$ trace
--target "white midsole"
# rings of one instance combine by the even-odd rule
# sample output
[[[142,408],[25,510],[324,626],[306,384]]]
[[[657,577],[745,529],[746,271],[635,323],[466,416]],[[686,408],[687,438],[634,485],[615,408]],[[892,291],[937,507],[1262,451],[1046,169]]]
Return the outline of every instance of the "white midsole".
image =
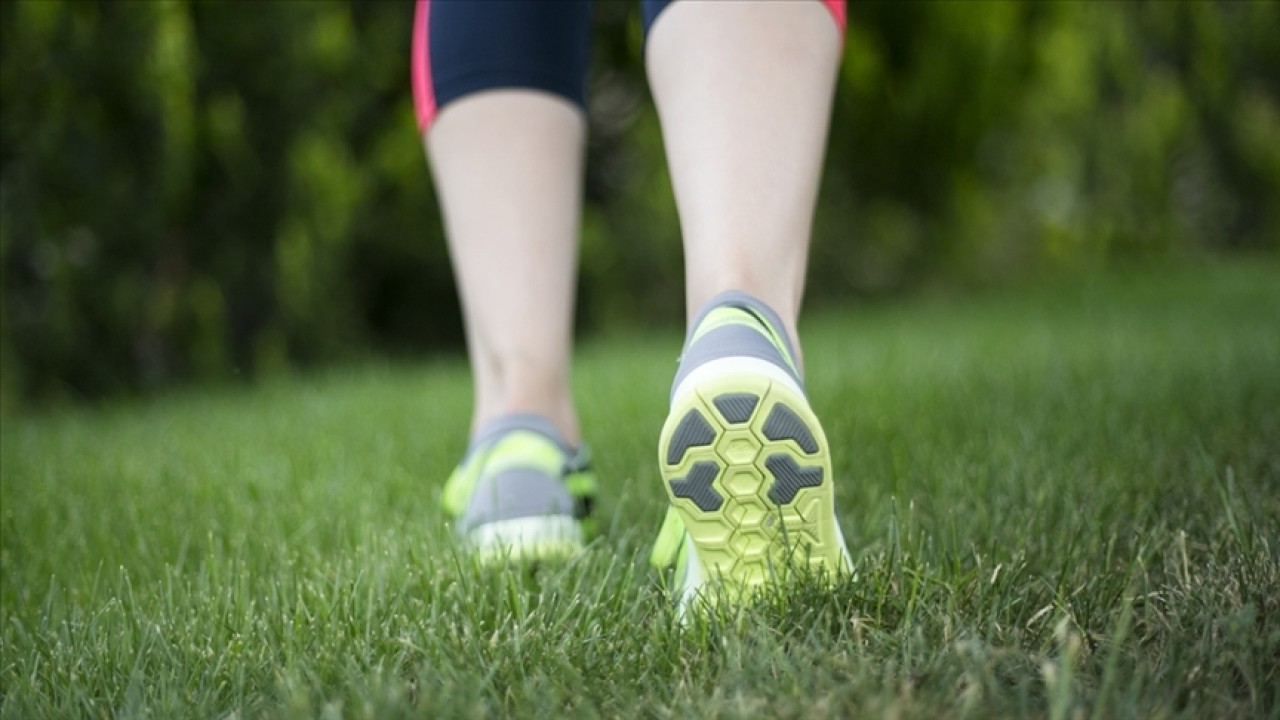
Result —
[[[803,397],[804,393],[791,375],[786,370],[771,362],[755,357],[728,357],[710,361],[699,366],[689,373],[674,390],[673,399],[677,399],[690,392],[700,383],[711,377],[729,374],[747,374],[766,377],[771,381],[779,383],[799,396]]]
[[[517,547],[548,542],[560,542],[581,544],[583,540],[581,526],[577,520],[569,516],[537,516],[486,523],[475,528],[467,534],[468,541],[478,547],[509,546]]]
[[[704,583],[701,567],[696,548],[690,537],[686,534],[684,542],[687,549],[685,573],[678,608],[680,616],[685,618],[685,613],[691,606]]]

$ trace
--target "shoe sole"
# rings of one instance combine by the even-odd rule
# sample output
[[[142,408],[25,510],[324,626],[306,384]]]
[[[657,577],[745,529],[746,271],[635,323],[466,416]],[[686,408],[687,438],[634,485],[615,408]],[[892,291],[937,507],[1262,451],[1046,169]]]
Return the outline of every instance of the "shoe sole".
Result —
[[[483,564],[509,561],[522,562],[568,558],[583,550],[584,544],[583,532],[578,520],[569,516],[539,516],[485,523],[471,530],[466,536],[466,542],[473,555]]]
[[[849,569],[848,555],[835,516],[832,471],[828,442],[818,420],[795,384],[773,366],[748,359],[735,358],[710,362],[689,375],[678,390],[659,439],[659,460],[665,487],[694,547],[696,569],[682,598],[684,603],[711,584],[725,591],[716,595],[741,602],[767,584],[805,573],[832,576]]]

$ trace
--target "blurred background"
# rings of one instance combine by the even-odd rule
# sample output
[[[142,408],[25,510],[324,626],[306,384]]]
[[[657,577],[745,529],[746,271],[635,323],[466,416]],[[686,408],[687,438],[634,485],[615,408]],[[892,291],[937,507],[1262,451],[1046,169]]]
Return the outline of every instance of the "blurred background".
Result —
[[[413,115],[408,74],[412,2],[117,2],[29,0],[0,3],[0,263],[3,269],[0,392],[5,408],[151,392],[178,384],[244,379],[371,357],[410,357],[462,349],[462,330],[440,220]],[[811,260],[810,306],[836,306],[944,288],[968,289],[1141,262],[1197,262],[1212,254],[1276,253],[1280,237],[1280,2],[1039,3],[859,2],[852,3]],[[655,115],[644,78],[637,3],[599,3],[590,89],[591,130],[578,321],[584,336],[613,328],[682,323],[682,265],[677,221]]]

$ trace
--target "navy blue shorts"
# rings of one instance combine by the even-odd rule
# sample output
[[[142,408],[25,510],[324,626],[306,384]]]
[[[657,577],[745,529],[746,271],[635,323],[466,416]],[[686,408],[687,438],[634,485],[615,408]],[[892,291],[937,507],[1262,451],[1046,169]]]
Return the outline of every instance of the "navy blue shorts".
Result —
[[[553,93],[585,106],[585,85],[590,50],[591,0],[417,0],[412,43],[412,78],[418,123],[425,132],[440,108],[463,95],[494,88],[529,88]],[[646,35],[659,14],[672,0],[640,0]],[[822,0],[843,33],[846,15],[845,0]]]

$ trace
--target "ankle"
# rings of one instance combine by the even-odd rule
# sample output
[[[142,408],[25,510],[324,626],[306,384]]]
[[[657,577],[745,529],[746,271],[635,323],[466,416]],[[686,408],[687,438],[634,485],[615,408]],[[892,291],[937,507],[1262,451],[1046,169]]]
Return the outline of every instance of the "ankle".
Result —
[[[777,331],[785,332],[788,338],[795,339],[799,305],[792,292],[760,287],[756,284],[745,282],[721,282],[705,286],[695,293],[692,289],[688,290],[686,311],[690,331],[695,330],[695,324],[708,312],[718,306],[729,305],[754,309],[761,308],[768,316],[768,320]]]

